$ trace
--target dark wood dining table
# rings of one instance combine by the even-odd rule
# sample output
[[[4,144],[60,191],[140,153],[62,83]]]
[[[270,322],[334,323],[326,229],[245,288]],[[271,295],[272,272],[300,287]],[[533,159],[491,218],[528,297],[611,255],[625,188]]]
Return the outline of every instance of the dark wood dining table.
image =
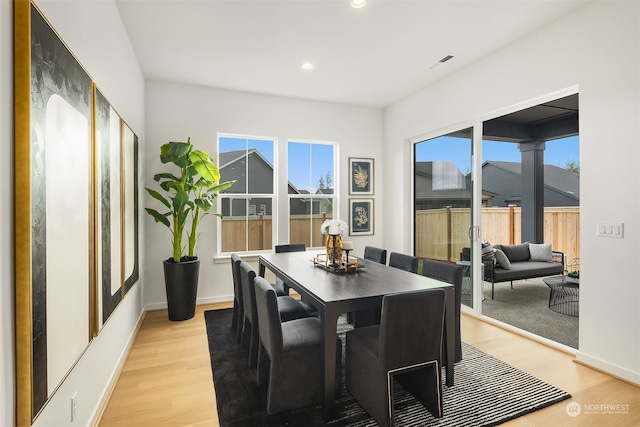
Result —
[[[284,281],[285,285],[299,293],[304,300],[318,310],[322,326],[324,357],[324,415],[327,420],[332,419],[335,397],[335,383],[337,319],[342,314],[372,308],[381,307],[384,295],[425,289],[440,288],[445,289],[445,322],[446,346],[444,353],[446,372],[446,384],[451,387],[454,382],[455,332],[455,307],[454,288],[451,284],[362,259],[358,259],[361,266],[358,272],[347,274],[334,273],[314,265],[313,258],[316,252],[312,251],[301,252],[264,254],[259,256],[259,275],[264,277],[267,268]]]

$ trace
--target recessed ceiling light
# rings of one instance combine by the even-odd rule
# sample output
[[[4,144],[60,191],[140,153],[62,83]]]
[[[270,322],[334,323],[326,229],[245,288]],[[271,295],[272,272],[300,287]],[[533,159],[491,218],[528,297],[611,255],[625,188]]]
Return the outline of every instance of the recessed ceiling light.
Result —
[[[351,0],[351,2],[350,3],[353,8],[361,8],[365,6],[366,4],[366,0]]]
[[[302,68],[305,70],[310,70],[314,68],[314,66],[313,64],[309,62],[306,62],[302,64]]]

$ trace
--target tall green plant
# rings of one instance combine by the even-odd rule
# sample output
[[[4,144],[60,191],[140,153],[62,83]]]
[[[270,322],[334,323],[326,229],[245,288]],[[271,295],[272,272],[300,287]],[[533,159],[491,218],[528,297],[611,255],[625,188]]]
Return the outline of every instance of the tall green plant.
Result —
[[[149,188],[145,189],[152,197],[160,201],[169,211],[162,213],[150,208],[145,209],[156,221],[165,225],[171,231],[172,237],[173,262],[179,262],[184,258],[191,259],[196,257],[195,252],[199,234],[198,229],[202,217],[210,212],[219,193],[233,185],[236,181],[229,181],[219,184],[220,176],[219,170],[208,153],[200,150],[194,150],[189,137],[187,142],[170,142],[161,146],[160,159],[163,164],[173,164],[178,167],[179,176],[169,172],[155,174],[154,178],[168,197],[157,191]],[[183,238],[186,231],[188,238],[188,252],[184,254]],[[222,214],[214,213],[218,217],[222,218]]]

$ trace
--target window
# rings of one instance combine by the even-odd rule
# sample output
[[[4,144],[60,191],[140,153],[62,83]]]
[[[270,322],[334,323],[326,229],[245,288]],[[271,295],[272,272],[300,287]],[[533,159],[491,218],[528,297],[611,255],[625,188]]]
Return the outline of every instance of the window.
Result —
[[[336,144],[332,143],[317,143],[290,141],[288,145],[288,184],[289,206],[289,243],[305,243],[307,247],[318,247],[324,244],[323,236],[320,231],[320,226],[325,219],[333,218],[335,189],[337,189],[335,175]]]
[[[221,221],[220,244],[223,253],[271,250],[273,246],[272,239],[275,191],[274,164],[274,155],[275,139],[270,138],[230,135],[218,135],[218,164],[223,181],[236,180],[234,185],[220,195],[222,219]]]

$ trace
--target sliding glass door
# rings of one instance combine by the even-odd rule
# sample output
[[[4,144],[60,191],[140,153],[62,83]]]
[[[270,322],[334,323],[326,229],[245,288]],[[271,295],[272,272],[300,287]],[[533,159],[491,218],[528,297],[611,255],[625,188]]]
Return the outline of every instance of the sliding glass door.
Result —
[[[433,259],[462,265],[464,269],[462,303],[470,307],[474,306],[472,274],[473,270],[471,251],[472,246],[473,206],[473,128],[468,128],[441,136],[417,142],[414,146],[414,252],[417,257]]]

